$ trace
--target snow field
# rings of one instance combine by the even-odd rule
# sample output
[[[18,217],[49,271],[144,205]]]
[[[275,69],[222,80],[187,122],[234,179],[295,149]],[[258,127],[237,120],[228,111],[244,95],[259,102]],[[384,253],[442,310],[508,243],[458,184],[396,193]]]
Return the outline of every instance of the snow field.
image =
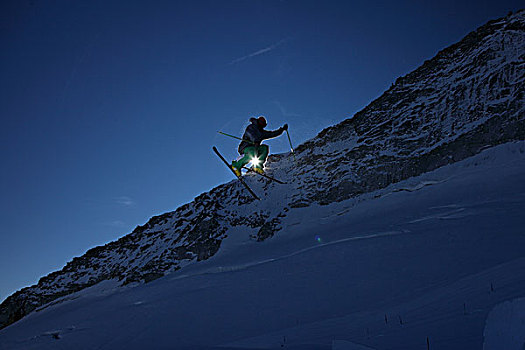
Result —
[[[519,330],[524,308],[508,309],[503,302],[525,297],[525,220],[523,213],[525,202],[525,142],[516,142],[489,149],[474,157],[390,186],[382,190],[332,205],[291,209],[283,220],[283,228],[272,238],[260,243],[250,240],[248,229],[231,229],[218,254],[205,261],[188,265],[176,272],[144,285],[122,288],[107,282],[69,296],[0,331],[0,349],[141,349],[145,348],[170,349],[427,349],[427,338],[432,349],[496,349],[497,344],[516,335],[515,331],[500,332],[505,329]],[[254,180],[253,184],[263,186],[263,182]]]

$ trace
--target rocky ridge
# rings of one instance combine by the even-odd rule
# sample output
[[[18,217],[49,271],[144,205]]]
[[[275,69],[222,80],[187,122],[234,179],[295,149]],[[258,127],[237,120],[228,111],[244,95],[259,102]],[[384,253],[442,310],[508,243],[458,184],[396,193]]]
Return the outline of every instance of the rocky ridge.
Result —
[[[247,177],[247,181],[262,198],[261,202],[253,200],[236,181],[219,186],[172,212],[153,217],[144,225],[116,241],[92,249],[68,263],[63,269],[43,277],[36,285],[22,289],[5,300],[0,306],[0,328],[5,327],[45,304],[105,280],[115,280],[122,284],[149,282],[188,264],[207,259],[216,253],[232,228],[242,226],[251,229],[254,240],[264,240],[275,234],[289,211],[316,203],[321,205],[348,199],[472,156],[489,147],[514,140],[525,140],[524,86],[525,74],[525,10],[491,22],[469,34],[459,42],[443,50],[416,70],[399,79],[382,95],[353,117],[326,129],[296,149],[296,161],[288,154],[272,156],[267,164],[270,173],[289,182],[284,191],[282,186],[258,177]],[[273,201],[265,201],[270,195]]]

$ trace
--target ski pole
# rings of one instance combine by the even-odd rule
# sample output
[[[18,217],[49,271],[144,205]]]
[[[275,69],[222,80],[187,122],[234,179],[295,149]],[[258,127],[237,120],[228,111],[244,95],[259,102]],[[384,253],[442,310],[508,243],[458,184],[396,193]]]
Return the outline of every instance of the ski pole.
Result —
[[[296,159],[294,149],[292,145],[291,139],[287,128],[286,131],[288,138],[291,149],[291,151],[294,157],[294,161],[296,161]]]
[[[223,135],[227,136],[243,141],[247,142],[251,144],[256,144],[253,141],[247,140],[236,136],[221,132],[222,131],[218,131],[218,133]]]

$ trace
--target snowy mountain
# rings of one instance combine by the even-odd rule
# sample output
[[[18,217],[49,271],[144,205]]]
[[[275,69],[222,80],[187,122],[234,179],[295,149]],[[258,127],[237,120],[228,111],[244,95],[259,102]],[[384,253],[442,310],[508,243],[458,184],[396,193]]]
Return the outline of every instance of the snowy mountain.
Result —
[[[19,348],[45,347],[46,341],[36,333],[32,342],[18,340],[55,321],[62,324],[57,334],[76,334],[77,326],[68,330],[64,322],[73,322],[76,309],[92,310],[102,324],[122,321],[107,313],[117,310],[131,317],[154,317],[136,308],[153,308],[160,319],[174,321],[161,311],[178,309],[174,316],[192,319],[191,312],[211,318],[194,322],[210,332],[200,343],[198,331],[179,320],[174,324],[184,330],[166,338],[166,333],[141,321],[128,325],[129,330],[145,332],[136,339],[135,347],[145,346],[156,334],[169,340],[187,347],[224,345],[240,348],[271,348],[286,344],[325,344],[327,339],[357,339],[379,349],[402,340],[404,349],[415,348],[429,327],[445,337],[454,330],[429,316],[446,296],[452,303],[440,311],[455,325],[461,324],[452,309],[462,304],[461,312],[482,325],[462,330],[477,343],[480,337],[472,330],[482,328],[489,309],[478,313],[470,308],[471,301],[486,307],[522,295],[524,258],[523,220],[518,210],[525,202],[523,183],[524,153],[525,130],[524,103],[525,55],[525,10],[490,22],[439,53],[410,74],[400,78],[385,93],[353,117],[327,129],[296,149],[296,160],[291,154],[273,155],[267,164],[269,174],[288,182],[285,186],[251,175],[245,180],[263,199],[256,202],[236,180],[219,186],[172,212],[157,216],[117,241],[93,249],[68,263],[63,269],[42,278],[37,285],[25,288],[9,297],[0,306],[0,323],[4,328],[31,313],[29,317],[0,332],[0,342]],[[409,333],[421,336],[411,343],[401,329],[379,330],[372,320],[384,313],[384,324],[396,322],[402,328],[404,315],[395,314],[401,310],[418,319]],[[474,284],[489,285],[501,279],[500,293],[488,303]],[[232,309],[228,329],[216,328],[230,295],[240,306]],[[269,285],[287,294],[280,296],[290,305],[282,315]],[[87,348],[108,344],[108,333],[89,341],[80,336]],[[275,323],[254,333],[250,327],[262,324],[265,319]],[[230,289],[246,282],[246,296]],[[251,304],[247,297],[257,297],[267,309]],[[113,347],[128,348],[133,344],[121,339]],[[253,281],[250,272],[274,282]],[[217,296],[205,286],[219,284]],[[244,324],[249,309],[256,320]],[[367,255],[384,254],[384,259],[367,259]],[[329,327],[347,335],[329,335]],[[175,294],[176,300],[161,302],[161,296],[168,298]],[[425,263],[425,254],[439,260]],[[406,284],[404,288],[394,283],[397,277]],[[288,340],[283,340],[282,330],[287,328]],[[199,300],[184,295],[202,294]],[[211,304],[215,297],[225,305]],[[92,329],[103,327],[87,322]],[[313,244],[306,237],[318,237]],[[501,238],[494,234],[502,227]],[[500,183],[498,177],[513,182]],[[379,237],[388,243],[378,245]],[[412,233],[427,232],[421,237]],[[331,284],[334,291],[324,289]]]
[[[294,349],[357,350],[384,349],[407,350],[426,349],[427,338],[431,349],[463,350],[470,349],[499,350],[522,350],[525,339],[525,250],[524,217],[525,193],[525,141],[511,142],[488,149],[475,156],[357,197],[327,205],[312,204],[308,207],[291,209],[282,221],[282,231],[261,243],[249,239],[254,228],[239,226],[231,229],[217,253],[205,261],[186,265],[178,271],[146,284],[122,287],[117,280],[106,281],[61,298],[39,308],[21,320],[0,331],[0,349],[186,349],[191,350]]]

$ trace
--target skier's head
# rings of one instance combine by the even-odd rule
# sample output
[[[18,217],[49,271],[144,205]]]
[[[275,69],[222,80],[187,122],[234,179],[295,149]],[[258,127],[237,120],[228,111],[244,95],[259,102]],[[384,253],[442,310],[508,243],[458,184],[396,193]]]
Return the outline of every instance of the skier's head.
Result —
[[[262,128],[266,127],[267,123],[266,118],[265,120],[264,116],[259,116],[257,119],[257,125],[261,128]]]

